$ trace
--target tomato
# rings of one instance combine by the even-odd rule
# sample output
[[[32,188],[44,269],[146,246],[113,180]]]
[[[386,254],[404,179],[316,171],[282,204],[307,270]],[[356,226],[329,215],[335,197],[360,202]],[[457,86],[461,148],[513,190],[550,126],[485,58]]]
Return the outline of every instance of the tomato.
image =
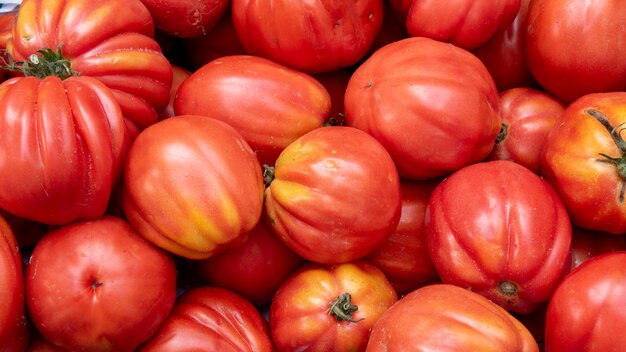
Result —
[[[254,304],[264,304],[269,302],[283,281],[304,263],[304,259],[294,252],[275,235],[265,221],[260,221],[257,225],[248,235],[248,239],[240,246],[225,251],[203,260],[194,261],[197,278],[209,285],[228,289],[240,295]]]
[[[389,151],[402,177],[415,180],[434,178],[445,175],[466,165],[483,160],[491,151],[501,126],[499,96],[493,80],[480,60],[467,51],[452,45],[426,38],[415,37],[394,42],[378,50],[356,69],[349,81],[345,96],[346,124],[364,130],[373,136]]]
[[[122,197],[122,208],[131,225],[148,241],[177,255],[190,259],[204,259],[228,247],[243,243],[246,234],[256,226],[263,210],[263,180],[261,168],[252,150],[238,132],[226,123],[205,116],[189,115],[180,115],[160,121],[142,131],[130,149],[125,170]]]
[[[186,292],[178,298],[172,312],[158,332],[139,349],[140,352],[157,351],[171,351],[196,350],[200,349],[206,351],[243,351],[268,352],[273,351],[267,323],[253,304],[236,294],[223,288],[205,287],[197,287]]]
[[[186,38],[202,35],[208,32],[213,28],[226,12],[230,4],[229,0],[206,0],[202,1],[192,0],[140,0],[147,7],[151,14],[157,29],[175,37]]]
[[[7,44],[8,51],[16,61],[24,61],[39,50],[47,48],[54,50],[60,49],[64,60],[69,61],[72,70],[82,76],[88,76],[96,78],[110,88],[120,105],[124,116],[141,130],[158,120],[158,114],[167,106],[172,78],[171,67],[154,38],[154,26],[152,18],[146,7],[138,0],[110,0],[106,1],[74,0],[23,0],[19,9],[11,38]]]
[[[26,315],[23,271],[22,258],[14,234],[9,225],[1,216],[0,218],[0,286],[3,290],[0,290],[0,350],[5,351],[23,351],[28,342],[29,337],[29,333]]]
[[[417,181],[401,180],[402,207],[400,221],[396,229],[388,237],[385,242],[366,258],[382,270],[398,294],[402,295],[410,292],[417,288],[439,280],[437,272],[430,258],[426,245],[424,218],[426,209],[431,193],[441,180],[425,181]]]
[[[571,250],[572,254],[572,269],[576,268],[588,260],[599,255],[609,253],[621,251],[626,251],[626,236],[616,236],[605,232],[593,231],[574,226],[573,229],[572,246]]]
[[[273,165],[280,152],[293,141],[307,132],[324,125],[329,113],[331,101],[328,93],[322,84],[308,75],[260,57],[244,55],[222,57],[211,62],[198,69],[180,85],[174,104],[174,111],[179,115],[205,115],[225,122],[234,127],[245,139],[255,152],[261,164]]]
[[[119,106],[110,90],[96,79],[86,76],[69,77],[63,81],[55,75],[41,79],[36,77],[14,77],[0,84],[0,128],[4,134],[0,141],[0,207],[19,217],[48,224],[63,224],[78,220],[93,220],[102,216],[106,210],[112,188],[119,180],[131,138]]]
[[[172,64],[173,78],[170,93],[170,99],[169,103],[165,109],[161,112],[160,116],[160,120],[177,115],[174,110],[174,103],[177,91],[180,86],[192,73],[185,68],[177,65]]]
[[[519,10],[521,2],[520,0],[502,0],[480,1],[467,0],[445,1],[413,0],[407,14],[406,25],[409,35],[416,37],[426,37],[450,43],[468,50],[474,49],[484,44],[495,34],[503,31],[511,25]]]
[[[385,351],[491,351],[504,352],[539,351],[537,344],[530,333],[520,322],[499,306],[480,295],[469,290],[453,285],[435,284],[420,288],[403,297],[386,312],[380,318],[373,327],[366,351],[370,352]]]
[[[590,259],[578,267],[563,280],[550,301],[546,315],[545,352],[568,351],[620,351],[626,343],[626,337],[623,333],[626,323],[626,311],[623,304],[624,291],[626,290],[626,252],[616,252],[595,257]]]
[[[53,344],[69,350],[105,350],[132,351],[151,336],[164,321],[172,308],[176,297],[176,274],[174,262],[170,256],[142,239],[125,221],[119,218],[107,216],[95,221],[77,222],[59,227],[40,240],[35,247],[26,270],[25,280],[26,300],[31,319],[42,336]]]
[[[510,311],[521,313],[531,312],[540,304],[547,301],[563,276],[569,271],[571,264],[570,253],[572,232],[569,218],[563,203],[550,185],[526,168],[511,161],[499,160],[471,165],[457,171],[440,183],[431,195],[425,216],[426,232],[426,241],[431,258],[443,282],[467,288],[486,297]]]
[[[486,43],[472,50],[472,52],[483,62],[493,78],[499,91],[502,91],[518,87],[532,87],[536,88],[537,84],[526,63],[525,54],[525,38],[528,8],[531,0],[522,0],[519,11],[512,23],[506,30],[495,33]]]
[[[548,134],[558,120],[565,109],[565,105],[554,97],[546,92],[532,88],[523,87],[506,90],[500,94],[500,100],[502,112],[502,126],[492,151],[486,160],[510,160],[520,164],[539,175],[541,154]]]
[[[626,234],[626,207],[624,200],[626,177],[624,155],[626,151],[626,144],[620,135],[622,125],[626,120],[626,92],[612,92],[591,94],[581,97],[569,105],[563,113],[559,122],[551,131],[545,143],[541,164],[541,172],[545,179],[556,189],[566,206],[573,223],[582,228],[615,234]]]
[[[530,2],[525,35],[526,39],[525,45],[526,61],[531,72],[541,86],[558,98],[568,103],[586,94],[600,92],[621,91],[626,90],[626,61],[622,60],[626,53],[626,41],[622,40],[626,33],[626,28],[623,24],[626,17],[626,8],[621,0],[536,0]]]
[[[338,263],[351,261],[369,254],[385,240],[397,226],[401,213],[401,194],[399,177],[391,158],[385,149],[373,137],[355,128],[342,126],[330,126],[316,129],[297,139],[282,152],[276,162],[273,179],[265,191],[265,213],[274,232],[293,250],[306,259],[322,263]]]
[[[320,73],[354,65],[367,53],[382,25],[383,13],[383,0],[342,1],[338,0],[325,1],[317,0],[304,2],[300,1],[278,0],[270,2],[243,0],[232,0],[233,25],[243,46],[248,53],[268,58],[284,65],[310,73]]]
[[[276,294],[269,310],[269,319],[271,335],[278,351],[294,351],[307,349],[313,351],[363,351],[372,327],[378,319],[397,299],[397,295],[380,270],[364,260],[335,265],[326,265],[314,263],[308,263],[286,280]]]

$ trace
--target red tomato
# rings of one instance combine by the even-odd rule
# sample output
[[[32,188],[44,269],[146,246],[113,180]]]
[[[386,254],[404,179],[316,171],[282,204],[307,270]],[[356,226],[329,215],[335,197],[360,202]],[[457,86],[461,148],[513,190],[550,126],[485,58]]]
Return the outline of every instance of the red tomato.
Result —
[[[528,8],[531,0],[522,0],[518,13],[511,25],[505,30],[495,34],[483,45],[471,51],[486,65],[500,92],[509,89],[517,87],[536,87],[537,83],[530,72],[526,63],[525,54],[525,37]]]
[[[623,39],[626,34],[624,23],[626,16],[626,8],[622,0],[533,0],[529,6],[525,37],[525,50],[528,67],[541,86],[561,100],[571,102],[586,94],[598,92],[621,91],[626,90],[626,61],[622,59],[626,54],[626,43]]]
[[[323,85],[308,75],[263,58],[246,55],[242,56],[228,56],[217,59],[197,70],[180,85],[174,104],[174,109],[177,115],[191,114],[208,116],[225,122],[234,127],[245,139],[255,152],[261,164],[273,165],[280,152],[293,141],[307,132],[322,126],[328,117],[331,101],[328,93]]]
[[[255,304],[263,304],[269,302],[284,280],[304,263],[304,259],[295,253],[278,238],[264,221],[260,221],[257,225],[248,235],[247,241],[240,246],[224,251],[204,260],[194,261],[197,277],[209,285],[228,289],[240,295]]]
[[[157,121],[159,112],[164,109],[168,102],[172,76],[171,66],[153,37],[154,27],[151,15],[145,6],[138,0],[114,0],[100,1],[78,0],[23,0],[19,9],[11,38],[7,44],[7,49],[16,61],[26,60],[37,51],[46,48],[57,50],[59,46],[64,58],[69,61],[72,70],[83,76],[95,77],[111,89],[122,109],[124,116],[141,129]]]
[[[500,102],[502,114],[502,128],[496,139],[494,147],[487,160],[510,160],[522,165],[536,173],[540,174],[540,160],[543,147],[550,131],[558,120],[565,109],[565,105],[546,92],[532,88],[520,87],[504,91],[500,95]]]
[[[624,307],[624,293],[626,289],[626,252],[615,252],[591,258],[568,275],[561,283],[550,301],[546,315],[545,352],[570,351],[622,351],[626,342],[626,335],[622,334],[626,326],[626,311]]]
[[[626,108],[626,92],[613,92],[591,94],[581,97],[567,107],[557,125],[552,129],[545,142],[541,165],[541,172],[545,179],[557,190],[565,205],[574,224],[583,228],[616,234],[626,234],[626,206],[624,202],[626,175],[626,162],[624,158],[626,151],[626,144],[621,136],[621,125],[626,122],[626,117],[623,112]]]
[[[226,123],[204,116],[180,115],[160,121],[141,132],[131,147],[126,164],[122,205],[124,213],[135,229],[150,242],[175,254],[190,259],[204,259],[228,247],[242,243],[246,234],[255,227],[262,213],[264,188],[261,168],[252,150],[237,131]]]
[[[23,270],[22,259],[15,237],[8,223],[0,216],[0,287],[3,287],[0,291],[0,350],[9,352],[16,351],[23,351],[28,342],[29,334],[27,320],[25,313],[25,300]]]
[[[484,44],[495,34],[503,31],[511,25],[520,8],[521,0],[495,0],[483,1],[465,0],[443,1],[421,0],[413,0],[407,14],[406,25],[408,33],[414,37],[426,37],[450,43],[465,49],[474,49]]]
[[[233,23],[243,46],[250,54],[261,56],[291,67],[310,73],[320,73],[350,66],[356,63],[367,53],[382,25],[383,13],[383,0],[344,1],[340,0],[323,1],[319,0],[305,1],[276,0],[271,2],[244,0],[232,0]]]
[[[269,352],[273,351],[267,323],[253,304],[234,293],[225,289],[210,287],[198,287],[188,291],[178,298],[171,313],[159,331],[137,351],[144,352],[169,351],[190,351],[194,350],[213,351]]]
[[[206,34],[218,23],[230,5],[230,0],[141,0],[151,13],[156,28],[174,37],[187,38]]]
[[[499,306],[485,298],[471,291],[452,285],[436,284],[420,288],[402,298],[385,313],[374,325],[367,347],[367,352],[400,351],[444,351],[523,352],[539,351],[537,344],[530,333],[520,322]]]
[[[132,351],[151,336],[165,320],[174,304],[176,293],[176,272],[174,263],[171,257],[143,240],[125,221],[114,217],[106,217],[92,222],[78,222],[63,226],[49,233],[37,243],[26,269],[26,299],[30,316],[35,326],[45,339],[56,345],[69,350],[101,350]]]
[[[170,93],[170,99],[169,103],[165,109],[161,112],[160,117],[161,120],[166,118],[171,117],[176,115],[174,108],[174,103],[177,91],[180,86],[192,73],[188,70],[180,66],[176,65],[172,65],[173,75],[173,79],[171,88]]]
[[[348,84],[345,97],[346,124],[364,130],[373,136],[388,150],[395,162],[401,176],[410,179],[428,179],[445,175],[466,165],[483,160],[492,149],[501,124],[498,92],[492,79],[483,64],[472,54],[455,46],[426,38],[408,38],[382,47],[356,69]]]
[[[380,270],[364,260],[336,265],[325,265],[314,263],[308,263],[286,280],[276,294],[270,306],[269,317],[271,335],[278,351],[297,351],[301,350],[322,351],[363,351],[367,343],[370,330],[379,318],[397,299],[397,295]]]
[[[400,221],[395,231],[391,233],[384,243],[366,258],[382,270],[398,294],[402,295],[410,292],[417,288],[439,280],[438,275],[430,258],[426,245],[424,219],[427,204],[433,190],[438,184],[440,180],[416,182],[418,181],[401,180],[402,208]]]
[[[547,301],[565,273],[570,270],[571,226],[565,207],[554,190],[537,175],[521,165],[508,161],[500,160],[474,164],[457,171],[440,183],[431,195],[426,213],[426,241],[431,258],[443,282],[467,288],[486,297],[510,311],[521,313],[531,312],[540,304]]]
[[[599,255],[609,253],[621,251],[626,251],[626,236],[616,236],[605,232],[593,231],[574,226],[573,229],[572,246],[571,250],[572,254],[572,269],[576,268],[588,260]]]
[[[94,220],[104,215],[114,185],[119,180],[131,137],[126,127],[122,113],[111,91],[96,79],[86,76],[70,77],[64,80],[53,75],[42,79],[34,77],[14,77],[0,84],[0,128],[3,132],[0,144],[0,207],[19,217],[48,224],[63,224],[82,219]]]
[[[338,263],[351,261],[369,254],[385,240],[397,226],[401,213],[400,181],[392,160],[386,150],[371,136],[355,128],[342,126],[330,126],[316,129],[304,135],[288,146],[279,156],[274,172],[274,177],[265,192],[265,212],[275,233],[292,249],[306,259],[322,263]]]

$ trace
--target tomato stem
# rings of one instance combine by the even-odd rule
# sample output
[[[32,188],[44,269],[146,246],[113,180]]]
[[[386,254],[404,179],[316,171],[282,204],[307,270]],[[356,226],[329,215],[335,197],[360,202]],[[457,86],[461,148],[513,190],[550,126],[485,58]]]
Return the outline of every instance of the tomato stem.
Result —
[[[56,52],[49,48],[40,49],[36,53],[29,56],[28,61],[14,61],[12,57],[5,50],[6,58],[3,58],[4,64],[0,68],[11,71],[23,73],[26,76],[34,76],[40,78],[51,76],[56,76],[63,80],[72,76],[79,76],[78,72],[74,71],[71,67],[70,61],[64,58],[61,52],[61,46],[60,44]]]
[[[508,135],[508,131],[509,125],[505,123],[503,123],[502,122],[500,131],[496,137],[495,144],[497,145],[501,143],[506,139]]]
[[[518,290],[517,286],[515,283],[508,281],[503,281],[499,283],[498,288],[499,292],[507,296],[513,296],[517,294]]]
[[[269,165],[265,164],[263,164],[263,179],[265,187],[268,187],[274,179],[275,175],[275,168]]]
[[[358,310],[358,306],[351,304],[351,297],[350,293],[342,293],[334,300],[330,304],[329,313],[335,317],[337,321],[346,321],[355,323],[364,319],[353,320],[353,313]]]

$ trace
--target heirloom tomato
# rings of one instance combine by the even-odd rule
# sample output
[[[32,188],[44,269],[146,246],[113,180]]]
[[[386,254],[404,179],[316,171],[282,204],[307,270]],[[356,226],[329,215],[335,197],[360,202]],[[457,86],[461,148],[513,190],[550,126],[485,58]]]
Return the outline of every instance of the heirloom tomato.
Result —
[[[363,351],[367,343],[371,328],[382,314],[397,301],[397,295],[380,270],[371,263],[361,260],[352,262],[334,265],[326,265],[315,263],[305,264],[281,285],[270,306],[269,317],[270,331],[277,351],[299,351],[303,350],[340,352],[347,351]]]
[[[174,305],[176,294],[176,268],[171,257],[141,238],[124,220],[109,215],[95,221],[79,222],[61,226],[45,235],[35,247],[26,270],[25,280],[26,298],[29,315],[37,329],[45,339],[58,346],[71,351],[132,351],[151,336],[165,320]]]
[[[550,185],[526,168],[511,161],[499,160],[471,165],[457,171],[440,183],[431,195],[426,212],[426,241],[431,258],[439,275],[443,282],[467,288],[484,296],[508,310],[520,313],[530,312],[543,302],[547,301],[562,278],[571,268],[570,252],[572,232],[569,218],[563,203]]]
[[[401,176],[410,179],[428,179],[445,175],[466,165],[483,160],[491,151],[501,126],[498,91],[489,73],[480,60],[466,50],[428,38],[415,37],[401,40],[387,45],[377,51],[358,67],[351,77],[346,90],[345,99],[346,124],[363,130],[373,136],[388,150],[395,162]]]
[[[541,86],[558,98],[568,103],[586,94],[599,92],[620,91],[626,90],[626,60],[622,60],[626,54],[626,27],[623,22],[626,17],[626,7],[622,0],[532,0],[529,5],[525,37],[525,49],[526,61],[531,72]]]
[[[200,351],[257,352],[272,352],[273,349],[267,322],[253,304],[236,294],[225,289],[212,287],[196,287],[184,293],[178,298],[172,311],[163,325],[138,351],[141,352]]]
[[[23,0],[19,8],[11,37],[7,44],[8,51],[16,61],[24,61],[37,52],[44,49],[59,50],[63,57],[58,57],[55,66],[69,63],[69,67],[58,68],[74,75],[88,76],[96,78],[110,88],[120,105],[124,116],[137,128],[142,129],[158,120],[158,115],[168,102],[172,75],[171,67],[154,38],[154,25],[150,13],[140,0],[111,0],[103,1],[81,0]]]
[[[277,160],[272,179],[265,192],[265,213],[273,230],[291,249],[306,259],[322,263],[337,263],[346,262],[365,256],[378,247],[397,226],[401,213],[401,194],[398,173],[387,151],[372,136],[355,128],[343,126],[330,126],[316,129],[297,139],[282,152]]]
[[[421,0],[413,0],[407,12],[406,25],[409,35],[416,37],[426,37],[445,42],[449,42],[459,47],[469,50],[474,49],[484,44],[495,34],[503,31],[511,25],[520,8],[521,0],[492,0],[486,1],[464,0],[443,1]]]
[[[322,126],[328,117],[331,103],[329,94],[323,85],[309,75],[292,69],[260,57],[245,55],[232,55],[216,59],[193,72],[191,76],[182,83],[178,90],[174,104],[174,110],[177,115],[203,115],[228,123],[240,133],[255,152],[261,164],[273,165],[280,152],[293,141],[307,132]]]
[[[573,224],[583,228],[616,234],[626,234],[626,207],[624,203],[626,188],[626,143],[621,135],[623,125],[626,121],[626,92],[591,93],[578,99],[569,105],[563,113],[559,121],[550,132],[545,143],[541,161],[541,172],[545,179],[555,188],[566,206]]]
[[[565,109],[565,105],[551,95],[541,90],[525,87],[518,87],[501,92],[500,99],[502,118],[502,127],[495,141],[495,145],[487,160],[510,160],[520,164],[538,174],[540,170],[540,163],[542,150],[549,133]]]
[[[135,229],[150,242],[175,254],[190,259],[204,259],[228,247],[242,243],[246,239],[245,235],[255,227],[262,213],[264,188],[261,168],[255,154],[238,132],[228,124],[206,116],[188,115],[178,115],[158,122],[142,131],[136,139],[129,152],[124,177],[122,197],[123,212]]]
[[[49,76],[42,79],[30,76],[9,78],[0,85],[0,128],[3,134],[0,143],[0,207],[19,217],[48,224],[63,224],[79,220],[95,220],[104,214],[113,188],[120,178],[123,164],[132,139],[119,106],[110,90],[96,79],[86,76],[74,76],[62,80],[56,76]]]
[[[546,317],[545,352],[596,351],[622,351],[626,343],[626,336],[623,332],[626,327],[626,310],[624,304],[624,295],[626,291],[626,252],[615,252],[601,255],[590,259],[578,267],[563,279],[549,302]]]
[[[180,38],[186,38],[193,37],[205,34],[211,30],[219,21],[226,12],[230,5],[230,0],[140,0],[147,7],[151,14],[157,29],[172,36]]]
[[[288,0],[261,1],[243,0],[232,0],[233,23],[241,43],[248,53],[268,58],[284,65],[310,73],[320,73],[354,65],[367,53],[382,25],[383,15],[383,0],[359,0],[355,1],[333,0],[292,1]]]
[[[513,316],[496,304],[482,296],[471,291],[457,286],[444,284],[433,284],[418,289],[401,298],[374,324],[367,347],[366,352],[401,351],[433,351],[538,352],[538,345],[528,330]]]
[[[26,315],[23,269],[22,258],[14,234],[9,225],[1,216],[0,218],[0,287],[3,287],[0,291],[0,351],[5,351],[9,352],[18,351],[23,351],[28,342],[29,336],[29,330]]]

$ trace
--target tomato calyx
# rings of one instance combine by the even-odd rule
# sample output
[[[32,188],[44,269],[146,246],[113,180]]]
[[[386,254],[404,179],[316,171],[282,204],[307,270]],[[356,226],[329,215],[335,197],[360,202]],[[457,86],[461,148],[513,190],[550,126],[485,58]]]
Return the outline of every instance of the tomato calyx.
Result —
[[[351,299],[350,293],[342,293],[334,300],[330,304],[329,310],[329,314],[333,315],[337,321],[346,321],[355,323],[365,319],[363,318],[356,320],[353,319],[353,313],[358,310],[358,306],[352,304]]]
[[[263,164],[263,178],[264,186],[267,188],[271,183],[274,179],[275,175],[275,168],[267,164]]]
[[[497,145],[501,144],[507,137],[508,135],[508,131],[509,125],[505,123],[501,123],[501,128],[497,136],[496,135],[495,144]]]
[[[586,109],[584,112],[596,119],[609,133],[611,137],[621,154],[619,157],[612,157],[603,153],[599,153],[603,158],[596,161],[614,164],[621,179],[620,186],[618,192],[618,198],[620,203],[624,202],[626,187],[625,188],[626,180],[626,141],[621,137],[621,133],[626,127],[623,127],[624,123],[621,123],[614,127],[605,114],[595,109]]]
[[[10,56],[6,50],[2,53],[7,56],[4,62],[3,69],[16,72],[20,72],[26,76],[34,76],[38,78],[44,78],[50,76],[56,76],[63,80],[72,76],[77,76],[80,74],[72,69],[70,61],[63,57],[60,44],[56,52],[49,48],[45,48],[38,50],[34,54],[30,55],[27,61],[14,61],[11,55]]]
[[[517,294],[518,290],[517,285],[514,283],[506,280],[501,282],[498,285],[498,291],[502,294],[509,297],[511,296],[515,296]]]

